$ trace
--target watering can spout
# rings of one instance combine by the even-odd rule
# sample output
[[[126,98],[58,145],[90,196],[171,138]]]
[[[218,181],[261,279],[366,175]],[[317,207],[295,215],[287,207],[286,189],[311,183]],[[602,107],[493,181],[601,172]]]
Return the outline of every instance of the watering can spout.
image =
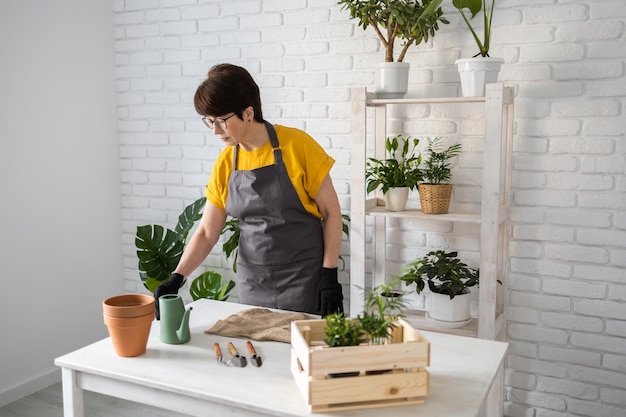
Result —
[[[189,307],[185,312],[182,319],[180,326],[176,332],[177,337],[180,343],[185,343],[190,340],[190,334],[189,321],[190,313],[193,307]]]

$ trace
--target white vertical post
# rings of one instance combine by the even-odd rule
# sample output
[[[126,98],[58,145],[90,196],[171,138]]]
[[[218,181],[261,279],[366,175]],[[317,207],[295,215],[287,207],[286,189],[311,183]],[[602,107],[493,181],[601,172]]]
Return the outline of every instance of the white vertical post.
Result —
[[[84,417],[84,403],[83,390],[77,385],[77,376],[76,371],[66,368],[62,368],[62,379],[63,401],[64,417]]]

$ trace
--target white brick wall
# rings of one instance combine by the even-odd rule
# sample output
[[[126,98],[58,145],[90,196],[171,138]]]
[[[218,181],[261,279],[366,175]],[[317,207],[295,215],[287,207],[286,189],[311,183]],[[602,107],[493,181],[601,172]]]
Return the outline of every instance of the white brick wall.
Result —
[[[626,8],[623,0],[498,0],[491,54],[506,59],[499,80],[516,86],[516,124],[509,292],[506,297],[510,351],[507,363],[505,412],[507,416],[550,417],[579,416],[614,417],[626,415],[626,193],[626,113]],[[345,212],[349,211],[350,173],[350,87],[374,84],[374,66],[383,56],[373,32],[361,30],[333,0],[115,0],[115,9],[120,143],[123,198],[126,290],[143,290],[136,268],[134,235],[136,226],[156,222],[173,228],[183,207],[201,195],[213,162],[222,146],[201,123],[191,104],[195,89],[213,63],[232,62],[246,67],[261,86],[265,117],[273,122],[300,127],[312,134],[338,161],[332,173]],[[393,113],[393,129],[421,136],[465,136],[469,139],[455,175],[459,187],[455,193],[456,204],[475,205],[480,152],[482,128],[481,115],[466,109],[417,107]],[[456,13],[445,4],[451,24],[440,30],[431,43],[412,48],[406,60],[411,63],[411,94],[452,95],[459,93],[458,75],[453,65],[455,58],[470,56],[474,48]],[[476,261],[476,244],[471,228],[396,222],[389,237],[392,267],[397,268],[423,246],[456,247],[471,261]],[[206,260],[206,267],[234,277],[219,247]],[[348,283],[348,270],[340,278]]]

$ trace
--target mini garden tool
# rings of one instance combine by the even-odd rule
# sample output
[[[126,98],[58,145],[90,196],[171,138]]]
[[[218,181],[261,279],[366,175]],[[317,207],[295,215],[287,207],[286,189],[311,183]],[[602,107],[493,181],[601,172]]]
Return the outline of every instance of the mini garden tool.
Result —
[[[223,363],[223,358],[221,350],[219,343],[215,342],[213,345],[214,351],[216,355],[217,362],[219,363]]]
[[[233,342],[228,342],[227,346],[232,356],[230,360],[226,364],[230,366],[244,367],[247,365],[247,361],[245,357],[244,356],[240,356],[237,350],[233,344],[231,343]]]
[[[250,362],[251,362],[253,366],[260,367],[261,367],[262,363],[262,361],[261,357],[257,355],[255,349],[250,341],[247,341],[246,344],[248,350],[251,356],[250,358]]]

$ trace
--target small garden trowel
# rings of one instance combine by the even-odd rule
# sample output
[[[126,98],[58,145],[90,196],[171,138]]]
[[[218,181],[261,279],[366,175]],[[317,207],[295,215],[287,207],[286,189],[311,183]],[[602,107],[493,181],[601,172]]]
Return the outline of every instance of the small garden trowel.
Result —
[[[232,356],[227,363],[228,366],[246,367],[247,363],[246,357],[242,356],[240,356],[237,350],[233,344],[231,343],[233,342],[228,342],[227,346]]]

